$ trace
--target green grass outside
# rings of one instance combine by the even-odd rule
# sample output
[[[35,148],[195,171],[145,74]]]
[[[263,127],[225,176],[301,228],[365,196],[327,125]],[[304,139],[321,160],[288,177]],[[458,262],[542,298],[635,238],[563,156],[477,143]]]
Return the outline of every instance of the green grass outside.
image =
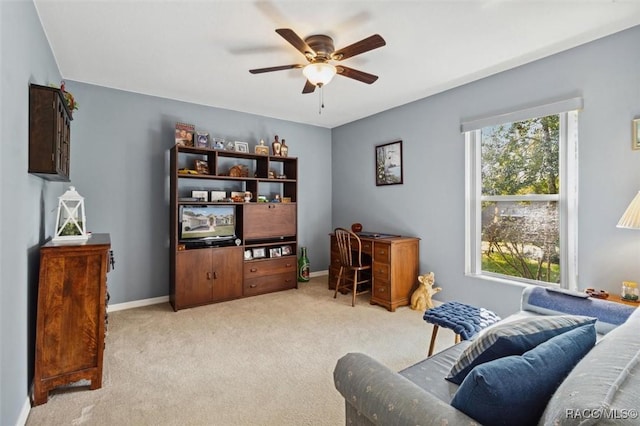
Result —
[[[501,256],[494,253],[490,258],[483,250],[482,257],[482,271],[497,273],[510,276],[518,277],[522,277],[521,273],[507,263],[507,259],[509,262],[516,263],[511,255],[505,254],[506,259]],[[549,280],[546,279],[546,271],[543,271],[540,281],[555,283],[560,282],[560,265],[553,263],[551,265],[551,271]],[[533,260],[527,259],[526,262],[529,269],[534,277],[537,269],[537,262]],[[546,263],[544,263],[542,268],[546,268]]]

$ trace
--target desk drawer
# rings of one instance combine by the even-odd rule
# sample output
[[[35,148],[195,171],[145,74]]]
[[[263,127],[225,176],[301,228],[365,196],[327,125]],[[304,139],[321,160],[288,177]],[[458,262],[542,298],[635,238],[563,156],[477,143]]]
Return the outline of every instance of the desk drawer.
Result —
[[[374,260],[373,267],[373,276],[376,281],[381,281],[390,282],[390,265],[388,264],[378,262]]]
[[[373,297],[377,299],[387,301],[391,301],[391,295],[390,286],[388,283],[380,282],[374,280],[373,293]]]
[[[375,250],[373,255],[374,261],[389,264],[390,262],[390,256],[391,248],[389,244],[387,244],[376,242],[374,248]]]
[[[279,259],[252,261],[244,262],[244,276],[245,280],[251,278],[288,272],[290,271],[297,272],[297,263],[295,257],[292,256]]]
[[[361,241],[362,251],[365,254],[371,255],[372,253],[373,245],[371,241]]]
[[[295,271],[255,278],[245,279],[244,283],[243,294],[245,296],[251,296],[266,293],[295,288],[297,281],[296,271]]]

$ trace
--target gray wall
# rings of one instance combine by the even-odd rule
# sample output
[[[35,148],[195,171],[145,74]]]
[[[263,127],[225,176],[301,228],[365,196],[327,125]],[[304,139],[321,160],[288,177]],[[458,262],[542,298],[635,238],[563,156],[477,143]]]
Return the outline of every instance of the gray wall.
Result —
[[[331,133],[328,129],[132,93],[67,80],[67,89],[73,93],[80,105],[72,124],[72,154],[71,175],[78,192],[85,197],[88,231],[110,233],[116,262],[115,270],[108,277],[112,304],[168,295],[169,287],[169,149],[175,142],[174,131],[176,121],[192,123],[200,130],[229,139],[249,142],[250,148],[262,138],[269,144],[276,134],[285,139],[290,147],[288,154],[299,158],[298,214],[299,245],[307,247],[313,271],[327,269],[329,247],[326,235],[330,231],[331,199]]]
[[[60,74],[31,1],[1,1],[0,6],[0,45],[1,49],[0,120],[0,425],[11,425],[15,423],[26,402],[33,371],[33,355],[35,316],[35,298],[37,294],[38,268],[38,247],[50,235],[55,224],[50,220],[51,210],[57,208],[57,197],[63,189],[63,184],[46,182],[27,173],[28,145],[28,87],[31,82],[42,84],[60,84]]]
[[[619,293],[622,280],[640,280],[640,234],[630,230],[616,229],[616,222],[640,187],[640,151],[631,151],[631,120],[640,114],[640,51],[637,47],[640,36],[640,26],[629,30],[515,69],[333,129],[332,134],[333,151],[332,226],[344,226],[358,221],[368,230],[414,235],[421,238],[420,268],[422,273],[434,270],[437,284],[444,288],[437,298],[443,300],[457,300],[487,307],[503,315],[518,309],[520,287],[467,277],[464,273],[465,224],[464,219],[464,137],[459,131],[460,121],[534,103],[544,103],[564,97],[584,96],[584,109],[579,117],[579,288],[593,287]],[[403,140],[404,184],[376,188],[374,180],[374,145]]]

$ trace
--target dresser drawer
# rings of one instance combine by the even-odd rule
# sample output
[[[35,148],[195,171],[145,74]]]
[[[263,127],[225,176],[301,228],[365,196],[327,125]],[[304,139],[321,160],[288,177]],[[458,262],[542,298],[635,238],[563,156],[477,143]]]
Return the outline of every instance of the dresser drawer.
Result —
[[[266,293],[295,288],[297,283],[297,278],[296,271],[294,270],[290,272],[260,277],[245,279],[244,283],[243,294],[245,296],[251,296]]]
[[[390,254],[391,248],[389,244],[385,244],[376,242],[374,246],[374,252],[373,257],[374,261],[389,264],[390,262]]]
[[[297,265],[296,258],[294,256],[285,258],[255,261],[244,262],[244,280],[255,277],[259,277],[288,272],[292,272],[295,274],[297,270]]]

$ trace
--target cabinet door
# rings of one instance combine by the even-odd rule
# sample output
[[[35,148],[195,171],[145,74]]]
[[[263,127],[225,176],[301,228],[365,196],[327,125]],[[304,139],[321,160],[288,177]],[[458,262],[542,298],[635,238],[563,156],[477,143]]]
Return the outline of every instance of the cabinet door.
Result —
[[[178,251],[176,261],[176,305],[180,308],[208,303],[212,301],[213,290],[212,249],[195,249],[195,250]]]
[[[296,214],[296,205],[288,203],[256,203],[254,204],[248,204],[243,207],[244,211],[244,224],[243,235],[245,239],[250,239],[271,238],[285,236],[295,236],[297,231]]]
[[[243,247],[230,247],[222,248],[212,249],[213,298],[214,301],[221,301],[242,297],[242,283],[243,275],[242,271],[243,259]]]

